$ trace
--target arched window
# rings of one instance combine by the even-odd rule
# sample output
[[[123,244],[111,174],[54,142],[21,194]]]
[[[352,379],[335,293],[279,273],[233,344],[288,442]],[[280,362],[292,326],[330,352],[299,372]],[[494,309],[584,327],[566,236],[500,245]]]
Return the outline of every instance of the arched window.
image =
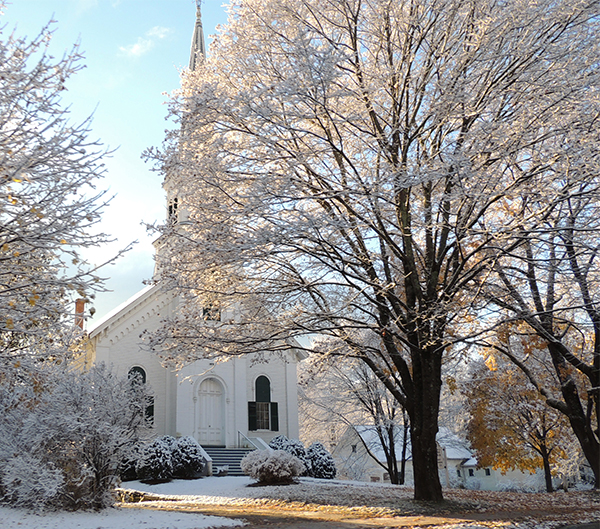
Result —
[[[146,384],[147,378],[145,370],[141,367],[137,366],[133,366],[128,372],[128,377],[132,382],[134,384]],[[154,396],[147,396],[147,404],[145,412],[146,420],[148,425],[150,426],[154,424]]]
[[[255,393],[257,402],[270,402],[271,398],[270,393],[270,383],[269,379],[265,376],[261,375],[256,379],[255,386]]]
[[[138,381],[141,383],[145,384],[146,382],[146,373],[144,369],[138,366],[134,366],[129,370],[128,375],[129,379],[131,380]]]
[[[255,382],[255,402],[249,402],[249,431],[260,430],[267,430],[278,431],[278,402],[271,402],[271,392],[270,381],[265,375],[260,375]]]

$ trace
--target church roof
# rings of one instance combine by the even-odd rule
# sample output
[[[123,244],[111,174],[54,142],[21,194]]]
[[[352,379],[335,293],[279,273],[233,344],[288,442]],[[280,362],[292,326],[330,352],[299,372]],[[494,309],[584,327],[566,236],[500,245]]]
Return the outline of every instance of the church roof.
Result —
[[[130,312],[148,297],[150,296],[160,289],[157,285],[149,285],[138,292],[104,316],[97,322],[96,321],[88,331],[89,338],[92,338],[100,333],[105,329],[109,327],[124,315]]]

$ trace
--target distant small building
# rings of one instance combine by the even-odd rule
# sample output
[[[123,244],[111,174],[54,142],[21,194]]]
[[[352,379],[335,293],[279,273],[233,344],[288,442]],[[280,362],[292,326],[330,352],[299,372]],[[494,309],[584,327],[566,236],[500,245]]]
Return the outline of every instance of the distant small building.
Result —
[[[383,466],[386,462],[385,454],[374,425],[357,425],[348,427],[342,435],[332,452],[338,469],[338,475],[342,478],[360,481],[383,482],[390,482],[389,474]],[[459,486],[459,478],[456,470],[465,461],[472,457],[472,453],[457,436],[451,433],[448,429],[442,428],[436,437],[439,451],[440,478],[443,486]],[[408,435],[406,450],[406,464],[405,483],[409,484],[413,483],[412,451]],[[399,425],[395,434],[395,450],[399,469],[401,464],[400,460],[403,449],[404,430]]]
[[[477,458],[473,457],[462,463],[461,467],[456,469],[460,485],[465,488],[475,490],[487,490],[491,491],[514,490],[545,490],[545,482],[543,470],[541,469],[532,474],[528,472],[523,472],[519,470],[509,470],[504,473],[489,467],[478,468]]]
[[[446,428],[441,428],[436,438],[438,446],[438,461],[440,480],[443,487],[459,487],[476,490],[545,490],[544,474],[541,470],[533,474],[516,470],[503,473],[490,467],[479,468],[473,453],[465,442]],[[383,466],[387,463],[384,451],[374,426],[370,425],[348,426],[332,451],[338,470],[338,476],[343,479],[390,483],[389,474]],[[410,486],[413,482],[412,451],[408,435],[406,450],[406,466],[405,483]],[[404,432],[400,425],[395,435],[395,452],[398,459],[398,468],[400,468]]]

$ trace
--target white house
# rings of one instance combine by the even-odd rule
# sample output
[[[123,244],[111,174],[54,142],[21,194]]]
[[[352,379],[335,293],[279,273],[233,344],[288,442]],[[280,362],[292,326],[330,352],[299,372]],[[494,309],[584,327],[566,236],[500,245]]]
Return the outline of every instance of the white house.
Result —
[[[333,449],[332,454],[336,462],[339,476],[358,481],[385,482],[390,482],[389,474],[382,465],[387,461],[384,451],[374,426],[370,425],[348,426]],[[471,458],[472,454],[460,439],[447,429],[441,428],[436,438],[438,446],[439,455],[438,459],[441,482],[443,486],[456,486],[459,482],[456,469],[465,461]],[[410,439],[408,435],[406,450],[406,465],[405,484],[413,484],[413,473]],[[395,435],[395,453],[398,460],[398,469],[400,469],[403,448],[404,430],[399,426]]]
[[[162,366],[159,357],[144,349],[141,336],[143,332],[156,330],[163,318],[171,316],[177,308],[178,297],[161,289],[159,284],[145,288],[94,325],[88,332],[90,347],[89,361],[110,364],[121,374],[136,373],[153,388],[153,400],[146,413],[152,417],[155,435],[193,436],[204,446],[234,447],[252,445],[262,446],[281,433],[290,438],[299,438],[296,365],[304,354],[292,349],[283,355],[265,354],[266,361],[252,363],[252,357],[233,357],[227,361],[216,364],[208,360],[197,361],[176,372]],[[192,70],[204,54],[204,45],[199,1],[197,12],[190,62]],[[178,192],[165,181],[169,217],[181,218],[186,212],[176,210]]]
[[[479,467],[477,460],[465,442],[446,428],[441,428],[436,438],[438,446],[438,463],[440,479],[443,487],[460,487],[476,490],[545,490],[544,474],[541,469],[533,474],[516,470],[509,470],[503,473],[490,467]],[[385,454],[374,426],[370,425],[348,426],[332,451],[340,477],[360,481],[389,482],[389,474],[382,465],[386,463]],[[410,439],[408,437],[406,451],[406,467],[405,484],[413,484],[413,478]],[[398,468],[400,468],[404,430],[399,426],[395,439],[395,452],[398,459]]]

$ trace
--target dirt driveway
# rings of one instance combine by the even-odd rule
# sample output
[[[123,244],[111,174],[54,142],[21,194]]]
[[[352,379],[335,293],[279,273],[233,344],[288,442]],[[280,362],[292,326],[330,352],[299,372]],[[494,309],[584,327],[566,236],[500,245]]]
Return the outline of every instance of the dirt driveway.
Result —
[[[455,504],[448,508],[425,507],[430,512],[416,513],[392,513],[383,511],[379,514],[371,508],[344,506],[305,504],[281,501],[272,501],[264,505],[205,505],[180,501],[147,501],[140,503],[121,504],[123,507],[174,510],[181,512],[197,513],[239,519],[247,523],[246,527],[272,529],[392,529],[425,527],[432,529],[436,527],[473,529],[486,527],[493,528],[511,527],[514,523],[524,524],[520,527],[559,527],[582,521],[600,520],[595,502],[582,510],[581,503],[576,506],[568,502],[555,502],[550,509],[547,504],[536,510],[536,503],[527,502],[525,497],[519,509],[513,502],[506,511],[501,504],[496,507],[476,510],[469,509],[458,513]]]

